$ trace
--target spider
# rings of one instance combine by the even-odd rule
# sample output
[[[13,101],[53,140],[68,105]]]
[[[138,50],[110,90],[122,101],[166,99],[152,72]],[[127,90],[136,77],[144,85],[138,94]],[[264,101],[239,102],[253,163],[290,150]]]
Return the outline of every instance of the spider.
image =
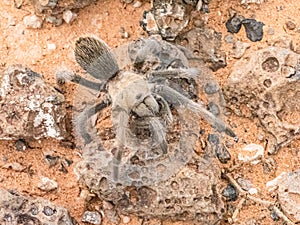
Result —
[[[128,147],[136,151],[141,148],[157,149],[160,152],[154,156],[148,153],[148,158],[153,159],[160,156],[168,154],[167,127],[174,119],[172,109],[175,108],[180,112],[187,109],[193,113],[199,115],[220,132],[224,132],[237,140],[235,133],[222,121],[210,112],[201,104],[194,101],[192,95],[175,82],[171,82],[174,78],[195,80],[199,72],[198,68],[188,68],[188,62],[181,51],[166,42],[165,47],[160,47],[161,43],[154,38],[145,40],[141,39],[133,45],[129,46],[128,50],[136,67],[144,73],[140,74],[135,71],[121,70],[113,53],[104,41],[94,37],[80,37],[75,44],[75,58],[78,64],[90,75],[100,81],[95,82],[77,75],[74,75],[63,78],[68,80],[97,91],[105,93],[106,97],[100,102],[83,110],[75,120],[76,129],[87,145],[93,142],[96,137],[89,129],[87,123],[88,119],[105,108],[111,105],[111,118],[115,131],[115,149],[113,161],[113,173],[114,180],[118,180],[119,174],[119,166],[122,159],[122,152]],[[136,128],[147,128],[149,135],[146,146],[133,131],[132,126]],[[171,59],[165,55],[166,52],[174,52],[174,57]],[[159,64],[155,58],[158,55],[161,60]],[[143,49],[143,53],[138,50]],[[147,61],[147,57],[152,59]]]

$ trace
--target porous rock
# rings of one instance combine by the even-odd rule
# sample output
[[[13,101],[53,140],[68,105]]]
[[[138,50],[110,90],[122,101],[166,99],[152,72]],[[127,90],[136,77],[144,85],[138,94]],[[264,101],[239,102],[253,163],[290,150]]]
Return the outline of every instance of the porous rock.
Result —
[[[176,43],[185,47],[190,50],[198,57],[204,61],[208,67],[214,71],[227,66],[225,53],[221,49],[221,44],[222,34],[212,29],[206,28],[194,28],[178,36],[175,41]]]
[[[227,101],[228,105],[237,115],[250,118],[257,118],[266,131],[269,142],[268,153],[276,153],[278,149],[286,143],[288,143],[294,139],[296,135],[299,135],[300,119],[300,66],[299,64],[300,56],[288,49],[276,47],[270,47],[256,51],[246,55],[234,64],[232,71],[223,92]]]
[[[0,109],[0,139],[13,140],[25,139],[23,140],[39,139],[49,137],[59,139],[63,139],[67,134],[65,126],[66,112],[63,95],[58,92],[52,87],[44,83],[42,76],[27,68],[20,65],[15,65],[9,67],[0,77],[0,102],[2,106]]]
[[[55,15],[63,13],[66,10],[73,10],[83,8],[97,1],[98,0],[30,0],[31,4],[34,6],[36,14],[40,14]]]
[[[299,203],[300,195],[300,170],[297,170],[293,172],[283,173],[281,174],[276,178],[274,180],[267,183],[267,187],[272,191],[276,188],[277,188],[278,198],[278,200],[283,211],[293,217],[295,221],[293,222],[297,223],[300,222],[300,201]]]
[[[31,224],[40,225],[44,224],[51,225],[77,225],[78,223],[70,216],[68,211],[64,208],[53,204],[47,200],[40,198],[35,199],[23,196],[18,193],[13,191],[8,191],[0,188],[0,224]]]

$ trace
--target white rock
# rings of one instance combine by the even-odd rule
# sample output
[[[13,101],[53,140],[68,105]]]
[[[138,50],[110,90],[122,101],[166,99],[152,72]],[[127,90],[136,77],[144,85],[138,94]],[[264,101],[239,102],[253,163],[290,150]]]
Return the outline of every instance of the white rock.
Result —
[[[123,216],[122,218],[122,222],[125,224],[129,223],[130,221],[130,217],[126,216]]]
[[[136,1],[133,5],[134,8],[138,8],[142,6],[142,3],[140,1]]]
[[[76,19],[77,18],[77,14],[72,12],[71,10],[67,10],[63,12],[63,20],[67,23],[69,24],[70,23]]]
[[[240,151],[238,155],[238,159],[241,161],[246,162],[251,162],[251,164],[256,164],[260,161],[255,159],[257,159],[262,156],[263,156],[264,152],[264,148],[260,145],[259,145],[252,143],[248,145],[247,145],[241,150]]]
[[[29,28],[38,29],[42,27],[42,22],[43,22],[41,18],[40,18],[35,15],[28,15],[30,16],[25,16],[23,20],[24,23],[27,28]]]
[[[56,181],[52,180],[47,177],[42,177],[41,181],[38,185],[38,188],[44,191],[50,191],[54,190],[58,188],[58,185]]]
[[[286,172],[282,172],[281,174],[274,179],[266,183],[266,186],[269,192],[273,192],[274,191],[278,188],[278,184],[283,180],[287,173]]]
[[[259,191],[255,188],[251,188],[247,191],[252,195],[259,193],[257,192]]]
[[[47,46],[48,50],[55,50],[56,49],[56,45],[53,43],[48,43]]]

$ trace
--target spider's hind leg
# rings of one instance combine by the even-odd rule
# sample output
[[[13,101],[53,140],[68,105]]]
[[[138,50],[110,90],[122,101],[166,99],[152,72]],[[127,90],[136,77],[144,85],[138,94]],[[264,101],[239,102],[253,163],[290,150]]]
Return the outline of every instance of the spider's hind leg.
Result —
[[[103,40],[92,37],[81,37],[76,41],[75,48],[75,58],[78,64],[88,73],[95,78],[103,81],[107,81],[112,77],[119,71],[119,67],[117,61],[112,52],[107,45]]]

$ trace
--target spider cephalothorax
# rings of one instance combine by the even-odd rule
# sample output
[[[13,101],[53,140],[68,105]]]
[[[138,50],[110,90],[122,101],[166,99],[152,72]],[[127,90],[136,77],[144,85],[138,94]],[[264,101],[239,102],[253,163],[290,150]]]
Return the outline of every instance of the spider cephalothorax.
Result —
[[[200,128],[198,121],[200,116],[219,131],[236,138],[235,134],[220,119],[204,108],[202,104],[191,100],[197,96],[195,84],[199,70],[195,68],[189,68],[187,59],[180,49],[168,43],[153,39],[141,39],[128,46],[128,53],[134,65],[132,71],[123,70],[119,69],[116,59],[105,43],[101,40],[90,37],[84,37],[77,40],[75,48],[75,58],[79,65],[92,76],[100,81],[99,83],[75,76],[68,78],[73,81],[89,88],[98,90],[106,95],[100,102],[84,110],[75,120],[77,130],[89,149],[95,148],[94,143],[101,145],[99,138],[87,122],[90,117],[111,104],[111,120],[113,124],[115,135],[115,143],[113,149],[98,152],[100,169],[106,177],[110,180],[127,185],[143,185],[166,179],[180,169],[180,166],[188,162],[197,143]],[[168,134],[175,131],[177,126],[178,130],[176,141],[171,141]],[[176,79],[183,80],[185,82],[176,82]]]

